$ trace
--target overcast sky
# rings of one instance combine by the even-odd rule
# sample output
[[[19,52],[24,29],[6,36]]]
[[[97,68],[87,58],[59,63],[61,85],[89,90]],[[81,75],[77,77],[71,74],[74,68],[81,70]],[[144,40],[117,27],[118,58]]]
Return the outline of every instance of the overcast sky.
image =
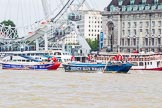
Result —
[[[91,4],[92,7],[96,9],[98,9],[102,11],[107,5],[108,7],[108,3],[109,4],[111,0],[87,0],[88,3]],[[96,8],[94,7],[96,4]]]
[[[42,0],[0,0],[0,11],[1,9],[0,17],[0,22],[4,21],[2,20],[6,20],[10,19],[14,21],[18,27],[20,27],[24,28],[24,26],[28,26],[36,21],[42,20],[44,15],[42,6],[41,1]],[[89,5],[92,9],[99,10],[103,11],[103,10],[110,2],[110,0],[87,0],[87,1]],[[64,1],[64,5],[68,0],[47,0],[49,1],[52,8],[51,10],[55,10],[54,13],[56,13],[60,10],[62,6],[62,2],[60,1]],[[73,0],[76,1],[78,0]],[[81,1],[83,0],[79,0]]]

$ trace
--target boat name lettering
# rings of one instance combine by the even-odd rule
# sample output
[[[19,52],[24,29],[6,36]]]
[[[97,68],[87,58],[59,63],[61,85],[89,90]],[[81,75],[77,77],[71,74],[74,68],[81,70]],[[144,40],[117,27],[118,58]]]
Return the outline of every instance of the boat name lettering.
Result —
[[[71,67],[71,70],[75,70],[88,71],[94,71],[103,70],[105,68],[101,67]]]

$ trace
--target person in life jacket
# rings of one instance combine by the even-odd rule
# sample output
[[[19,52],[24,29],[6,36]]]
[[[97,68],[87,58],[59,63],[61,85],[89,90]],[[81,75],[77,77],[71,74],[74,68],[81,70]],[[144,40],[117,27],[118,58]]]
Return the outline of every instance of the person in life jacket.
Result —
[[[121,61],[123,60],[123,56],[122,55],[118,55],[118,60]]]
[[[123,60],[123,56],[119,54],[117,56],[116,54],[113,58],[113,60],[118,61],[122,61]]]
[[[52,61],[51,60],[49,56],[48,58],[48,62]]]
[[[88,56],[88,61],[92,60],[91,59],[91,56],[89,54]]]
[[[113,57],[114,62],[115,61],[119,60],[118,59],[116,55]]]
[[[57,62],[57,58],[56,57],[52,57],[53,62]]]
[[[73,55],[71,58],[71,61],[74,61],[75,59],[75,57]]]

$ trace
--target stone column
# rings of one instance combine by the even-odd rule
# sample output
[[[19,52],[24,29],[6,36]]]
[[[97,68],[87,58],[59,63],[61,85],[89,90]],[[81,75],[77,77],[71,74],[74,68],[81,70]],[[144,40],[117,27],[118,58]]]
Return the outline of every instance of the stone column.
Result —
[[[48,44],[47,33],[44,34],[45,44],[45,51],[48,51]]]
[[[36,51],[39,51],[39,41],[40,40],[36,39]]]

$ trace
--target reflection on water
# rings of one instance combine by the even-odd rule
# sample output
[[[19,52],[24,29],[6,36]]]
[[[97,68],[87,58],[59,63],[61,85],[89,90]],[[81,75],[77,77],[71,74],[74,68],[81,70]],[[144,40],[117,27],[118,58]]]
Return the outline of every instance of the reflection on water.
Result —
[[[15,70],[0,70],[0,108],[162,108],[162,91],[161,93],[162,87],[162,72],[140,71],[130,71],[130,74],[126,74],[100,73],[102,72],[96,73],[67,73],[60,69],[57,71],[31,71],[23,70],[25,71]]]

